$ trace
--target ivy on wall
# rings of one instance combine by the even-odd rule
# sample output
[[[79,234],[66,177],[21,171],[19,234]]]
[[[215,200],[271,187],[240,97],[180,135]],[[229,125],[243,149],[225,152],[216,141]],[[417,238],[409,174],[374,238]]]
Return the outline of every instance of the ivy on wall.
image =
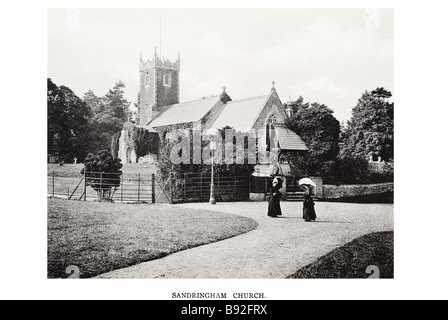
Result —
[[[211,170],[211,164],[205,164],[202,159],[201,164],[194,164],[193,156],[194,152],[193,133],[193,123],[185,123],[183,124],[177,124],[172,126],[160,127],[158,129],[161,139],[164,139],[161,145],[156,167],[157,167],[157,176],[165,181],[171,176],[173,180],[173,195],[175,199],[181,199],[184,197],[185,183],[185,174],[192,174],[197,176],[210,174]],[[174,164],[171,160],[171,153],[173,148],[179,142],[166,139],[166,134],[176,129],[181,130],[187,130],[189,134],[190,144],[190,164]],[[248,164],[248,142],[246,139],[244,149],[245,159],[243,164],[215,164],[214,171],[221,177],[228,177],[241,176],[248,177],[254,170],[254,164]],[[231,191],[226,191],[225,187],[221,184],[221,200],[232,201],[236,200],[235,195]],[[210,143],[203,139],[201,142],[201,155],[204,148]],[[225,129],[233,129],[229,127],[220,130],[223,140],[224,140]],[[225,145],[223,142],[222,147],[222,154],[225,155]],[[232,151],[236,154],[236,148]],[[243,193],[241,197],[246,197]]]
[[[125,130],[126,134],[124,138],[125,140],[126,147],[130,147],[134,149],[137,158],[144,156],[148,154],[158,154],[159,150],[159,138],[157,132],[152,132],[145,128],[136,126],[130,122],[126,122],[123,127],[123,130]],[[112,138],[111,151],[114,157],[118,157],[119,141],[121,137],[121,132],[117,132]]]
[[[116,133],[112,136],[111,149],[111,153],[114,158],[117,158],[118,156],[119,146],[119,142],[121,135],[121,131],[120,131]]]

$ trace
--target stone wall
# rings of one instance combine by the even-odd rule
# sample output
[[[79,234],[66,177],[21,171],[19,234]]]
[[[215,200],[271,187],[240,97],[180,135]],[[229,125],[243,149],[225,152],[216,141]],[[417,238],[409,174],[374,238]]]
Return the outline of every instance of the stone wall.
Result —
[[[140,71],[140,92],[139,90],[140,99],[138,109],[139,125],[145,125],[148,121],[148,107],[155,104],[155,89],[156,85],[155,70],[153,69],[149,69]],[[146,76],[149,76],[149,83],[147,84],[145,80]]]
[[[160,69],[156,69],[156,93],[155,91],[156,97],[156,106],[155,111],[160,112],[163,108],[165,106],[179,103],[179,94],[180,96],[179,87],[179,70]],[[171,87],[165,87],[163,84],[163,77],[166,73],[171,75]]]
[[[389,183],[367,184],[341,185],[331,185],[323,184],[323,199],[329,199],[346,198],[367,195],[382,194],[388,192],[394,192],[394,182]]]
[[[286,114],[283,106],[275,90],[271,95],[264,108],[260,114],[253,127],[253,129],[265,129],[266,123],[267,118],[271,115],[272,111],[276,113],[278,117],[277,121],[280,123],[284,123],[286,119]]]
[[[158,158],[156,154],[147,154],[149,155],[142,156],[137,159],[137,163],[142,164],[144,163],[153,164],[157,163],[157,160]]]
[[[317,197],[319,199],[323,198],[324,193],[323,192],[323,187],[324,187],[322,178],[320,177],[310,177],[311,180],[315,182],[316,186],[316,188],[313,188],[313,196]]]

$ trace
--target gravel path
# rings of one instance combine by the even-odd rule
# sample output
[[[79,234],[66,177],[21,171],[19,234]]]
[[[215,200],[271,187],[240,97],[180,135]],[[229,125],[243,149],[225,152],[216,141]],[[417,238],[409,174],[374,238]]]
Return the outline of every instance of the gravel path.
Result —
[[[176,205],[180,207],[192,208],[237,214],[254,219],[259,223],[259,227],[254,231],[226,240],[176,253],[159,260],[155,260],[98,276],[102,278],[200,278],[206,279],[221,278],[240,278],[273,279],[285,278],[328,252],[361,236],[372,232],[387,231],[393,230],[393,205],[387,204],[359,204],[316,202],[316,211],[318,218],[317,222],[306,223],[301,218],[302,202],[282,202],[283,218],[268,218],[267,213],[267,202],[248,202],[246,203],[219,203],[214,206],[206,203]]]

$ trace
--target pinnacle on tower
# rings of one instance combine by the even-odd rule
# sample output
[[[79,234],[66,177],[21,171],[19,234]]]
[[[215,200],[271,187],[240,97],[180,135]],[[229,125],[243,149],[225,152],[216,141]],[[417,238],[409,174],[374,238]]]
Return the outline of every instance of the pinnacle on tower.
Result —
[[[156,59],[157,57],[157,47],[155,47],[154,56]]]

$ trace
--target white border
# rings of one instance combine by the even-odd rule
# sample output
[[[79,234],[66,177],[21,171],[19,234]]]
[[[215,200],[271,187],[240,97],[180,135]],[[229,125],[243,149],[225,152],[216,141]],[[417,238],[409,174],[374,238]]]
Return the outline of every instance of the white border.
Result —
[[[2,99],[3,103],[2,148],[1,166],[7,183],[1,184],[3,196],[0,225],[0,240],[2,256],[0,270],[0,299],[170,299],[172,292],[265,292],[269,299],[301,300],[306,299],[447,299],[445,271],[447,265],[446,250],[447,209],[443,202],[445,197],[443,185],[446,175],[444,150],[446,143],[445,118],[447,105],[445,96],[448,53],[445,38],[448,29],[444,2],[430,1],[423,2],[411,1],[338,1],[339,7],[395,7],[395,62],[396,143],[395,229],[396,233],[395,280],[370,281],[360,280],[101,280],[67,281],[46,279],[46,226],[45,143],[46,127],[45,110],[46,46],[46,7],[101,7],[104,1],[46,1],[44,5],[31,1],[12,2],[1,10],[2,50]],[[333,1],[275,1],[276,7],[334,7]],[[189,7],[246,7],[253,5],[241,0],[221,2],[189,1]],[[154,7],[186,7],[183,1],[151,2]],[[148,1],[126,1],[128,7],[148,7]],[[259,7],[272,7],[272,1],[259,1]],[[108,3],[119,7],[123,2],[113,1]]]

